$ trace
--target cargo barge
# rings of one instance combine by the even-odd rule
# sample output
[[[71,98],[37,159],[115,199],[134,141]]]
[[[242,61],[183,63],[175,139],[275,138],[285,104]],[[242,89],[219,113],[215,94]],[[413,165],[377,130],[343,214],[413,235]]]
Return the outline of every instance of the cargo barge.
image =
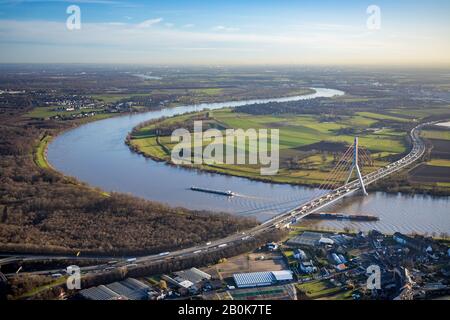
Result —
[[[190,189],[194,191],[202,192],[215,194],[227,196],[232,196],[236,195],[235,193],[229,190],[225,191],[210,189],[191,186],[191,188]]]
[[[365,215],[353,215],[338,213],[312,213],[305,217],[308,219],[332,220],[340,220],[361,221],[367,221],[365,222],[377,221],[380,219],[379,218],[375,216]]]

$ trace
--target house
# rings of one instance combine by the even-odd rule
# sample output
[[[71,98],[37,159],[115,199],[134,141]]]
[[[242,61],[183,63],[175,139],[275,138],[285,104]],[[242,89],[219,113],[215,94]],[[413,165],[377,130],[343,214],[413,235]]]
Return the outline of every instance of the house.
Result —
[[[303,250],[299,249],[295,249],[293,255],[295,259],[301,260],[305,260],[307,259],[307,255],[306,254]]]
[[[347,266],[343,263],[336,265],[335,267],[337,271],[343,271],[347,269]]]
[[[305,273],[310,274],[308,273],[313,273],[317,271],[317,269],[314,265],[312,261],[312,260],[308,261],[302,261],[299,266],[300,270]]]

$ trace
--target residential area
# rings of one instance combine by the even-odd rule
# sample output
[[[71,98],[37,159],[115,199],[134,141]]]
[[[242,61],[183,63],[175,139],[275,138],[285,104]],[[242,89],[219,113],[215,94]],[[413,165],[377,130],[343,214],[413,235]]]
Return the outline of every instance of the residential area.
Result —
[[[387,235],[374,230],[367,233],[352,234],[310,231],[303,230],[299,227],[292,227],[289,240],[278,243],[269,243],[252,252],[227,259],[221,259],[217,264],[202,268],[192,268],[176,272],[137,279],[129,278],[122,281],[82,290],[70,298],[98,300],[178,300],[182,299],[197,300],[299,300],[322,299],[356,300],[379,299],[407,300],[416,299],[434,299],[450,295],[450,249],[447,242],[421,236],[410,236],[399,233]]]

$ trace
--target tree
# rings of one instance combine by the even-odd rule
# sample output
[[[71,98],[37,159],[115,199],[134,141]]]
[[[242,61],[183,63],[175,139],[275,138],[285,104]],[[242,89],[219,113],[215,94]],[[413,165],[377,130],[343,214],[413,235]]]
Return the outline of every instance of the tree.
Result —
[[[3,223],[5,223],[7,221],[8,215],[8,208],[9,207],[5,206],[4,205],[3,212],[0,222]]]
[[[168,286],[167,288],[167,282],[164,280],[160,280],[159,284],[159,288],[160,286],[161,290],[165,290],[163,291],[167,290]]]

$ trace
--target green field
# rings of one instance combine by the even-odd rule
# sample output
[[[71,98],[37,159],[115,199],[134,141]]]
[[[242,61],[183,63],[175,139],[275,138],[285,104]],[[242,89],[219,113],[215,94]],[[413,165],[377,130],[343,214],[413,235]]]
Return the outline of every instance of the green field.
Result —
[[[38,107],[34,108],[31,112],[27,113],[27,116],[31,118],[42,119],[46,119],[55,116],[59,115],[60,116],[69,116],[82,113],[97,112],[102,111],[102,109],[94,108],[89,108],[80,110],[68,111],[55,111],[54,109],[59,107],[57,106],[49,106],[47,107]]]
[[[114,103],[123,99],[132,98],[130,97],[137,96],[149,96],[152,94],[150,93],[139,93],[133,94],[125,93],[123,94],[98,94],[90,96],[94,99],[99,100],[100,100],[106,103]]]
[[[331,285],[328,281],[324,280],[325,281],[313,281],[301,284],[296,284],[297,289],[305,293],[308,298],[313,299],[325,298],[330,297],[330,298],[334,297],[340,293],[341,293],[342,289],[338,287]],[[342,295],[341,298],[349,298],[349,294],[345,295]]]
[[[393,115],[380,114],[369,112],[358,112],[358,115],[369,118],[377,120],[390,120],[402,122],[406,122],[411,121],[408,119],[403,118],[405,117],[391,116]]]
[[[390,110],[391,115],[392,114],[397,114],[404,117],[408,118],[413,119],[423,118],[432,115],[440,115],[448,113],[448,106],[440,108],[422,108],[418,109],[412,108],[408,108],[404,107],[396,109]]]
[[[433,159],[427,162],[428,165],[437,166],[446,167],[450,167],[450,160],[446,159]]]
[[[223,93],[223,89],[221,88],[206,88],[202,89],[192,89],[191,91],[197,94],[206,95],[214,96],[219,94]]]
[[[52,137],[50,136],[44,136],[40,141],[36,149],[34,157],[35,159],[35,163],[36,163],[38,167],[46,169],[50,168],[46,158],[46,148]]]
[[[338,122],[321,122],[318,115],[279,115],[257,116],[241,113],[237,113],[230,109],[225,108],[219,110],[183,115],[162,120],[151,124],[133,132],[131,144],[146,155],[158,160],[170,161],[172,148],[178,143],[171,141],[171,136],[165,135],[156,136],[156,129],[171,127],[176,128],[182,128],[196,120],[202,119],[204,128],[215,128],[224,133],[226,129],[234,128],[249,129],[278,129],[280,134],[280,167],[277,175],[271,176],[261,176],[259,164],[234,165],[219,163],[199,165],[191,165],[206,170],[221,173],[274,182],[310,185],[317,185],[325,180],[334,166],[340,154],[329,150],[321,150],[307,151],[310,145],[326,142],[352,145],[355,135],[359,136],[360,145],[369,150],[373,154],[374,164],[363,168],[363,172],[367,173],[387,164],[385,157],[399,154],[405,152],[406,148],[404,140],[406,133],[382,127],[377,129],[376,125],[379,120],[392,119],[396,118],[374,113],[358,113],[352,116],[342,116]],[[356,134],[342,134],[341,130],[350,128],[356,130]],[[203,140],[203,149],[211,142]],[[246,147],[247,151],[250,141],[246,140]],[[399,118],[398,122],[403,122],[404,118]],[[369,131],[368,126],[373,126]]]
[[[428,139],[448,140],[450,140],[450,129],[448,130],[425,130],[421,132],[421,136]]]

